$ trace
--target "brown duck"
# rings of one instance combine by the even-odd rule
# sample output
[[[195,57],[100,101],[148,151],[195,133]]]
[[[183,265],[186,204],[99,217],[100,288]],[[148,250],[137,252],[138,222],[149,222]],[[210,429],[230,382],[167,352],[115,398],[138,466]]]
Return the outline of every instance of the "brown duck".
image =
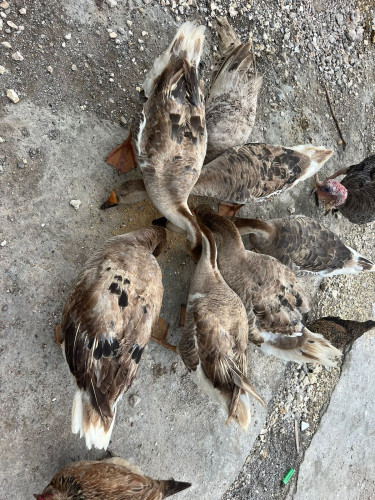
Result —
[[[89,258],[79,276],[77,283],[69,296],[63,312],[61,327],[56,330],[57,341],[60,343],[71,372],[76,380],[77,386],[72,409],[72,432],[85,436],[87,447],[107,448],[111,436],[116,414],[116,406],[123,393],[127,391],[136,375],[143,352],[157,323],[162,302],[163,290],[161,270],[155,258],[162,250],[166,241],[165,229],[154,226],[111,238],[102,249]]]
[[[219,39],[219,56],[213,76],[209,93],[206,103],[207,149],[205,163],[209,162],[231,147],[246,144],[249,140],[255,120],[258,95],[262,80],[257,71],[251,41],[243,45],[225,17],[218,17],[216,21],[216,29]]]
[[[246,311],[240,299],[229,287],[225,282],[217,266],[216,257],[216,246],[213,236],[207,228],[202,226],[202,252],[190,285],[185,321],[178,349],[183,361],[193,377],[197,385],[205,392],[224,407],[228,415],[228,421],[233,418],[242,428],[247,429],[250,421],[250,405],[248,397],[248,393],[254,396],[264,405],[264,402],[256,392],[247,379],[248,362],[248,325]]]
[[[231,148],[203,167],[199,178],[191,190],[191,194],[214,198],[223,202],[223,214],[234,215],[239,208],[247,203],[260,203],[270,200],[295,186],[304,180],[314,175],[332,155],[332,151],[321,147],[315,147],[310,145],[287,148],[262,144],[247,144],[243,146]],[[108,200],[101,207],[108,208],[117,204],[127,204],[147,198],[146,187],[142,180],[126,181],[120,188],[118,197],[114,191]],[[171,218],[165,217],[172,222]]]
[[[309,310],[308,301],[293,272],[273,257],[248,251],[244,247],[240,234],[233,223],[226,218],[219,215],[206,205],[202,205],[196,208],[196,214],[209,229],[217,236],[218,248],[218,267],[225,281],[241,299],[247,311],[250,330],[250,340],[261,347],[266,354],[271,354],[286,360],[301,362],[309,362],[314,361],[326,365],[334,365],[336,357],[340,355],[339,351],[321,336],[308,330],[303,323],[304,316]]]
[[[154,205],[166,218],[186,232],[192,248],[200,249],[200,230],[187,204],[187,200],[191,190],[198,179],[206,152],[206,133],[203,82],[199,75],[198,70],[204,39],[204,26],[198,26],[191,22],[186,22],[179,29],[168,49],[157,58],[143,85],[147,99],[133,126],[131,143],[132,153],[142,173],[145,188]],[[126,143],[123,148],[128,149]]]
[[[173,480],[155,480],[145,475],[136,467],[120,457],[116,457],[101,461],[86,461],[74,462],[66,466],[55,475],[42,493],[33,495],[38,500],[161,500],[177,493],[191,486],[188,482],[177,482]]]
[[[317,175],[315,179],[316,185],[316,194],[318,199],[322,199],[325,205],[328,210],[339,211],[351,222],[357,224],[363,224],[371,222],[375,220],[375,155],[371,155],[358,164],[338,170],[324,181],[319,182]],[[346,175],[340,182],[333,180],[340,175]]]
[[[339,350],[343,351],[347,346],[351,346],[354,342],[356,340],[369,330],[375,328],[375,321],[371,320],[365,321],[364,322],[349,320],[344,320],[339,317],[335,317],[327,316],[308,323],[306,326],[310,329],[320,334]]]
[[[366,271],[375,271],[375,265],[370,261],[351,248],[345,245],[337,235],[315,220],[305,216],[299,215],[295,216],[268,220],[237,218],[231,219],[241,234],[249,234],[249,240],[252,248],[261,253],[272,256],[296,272],[312,273],[324,276],[331,276],[339,274],[356,274]]]

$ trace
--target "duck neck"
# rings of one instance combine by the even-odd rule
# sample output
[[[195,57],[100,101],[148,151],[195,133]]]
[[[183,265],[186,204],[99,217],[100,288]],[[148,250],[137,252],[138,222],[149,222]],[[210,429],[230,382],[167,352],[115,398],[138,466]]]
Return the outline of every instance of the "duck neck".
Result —
[[[239,218],[235,217],[235,218],[230,219],[234,224],[240,234],[241,235],[245,235],[254,232],[263,232],[272,233],[272,227],[266,222],[259,219],[255,219]]]
[[[220,246],[219,255],[220,259],[228,257],[232,259],[235,252],[238,252],[239,249],[245,249],[240,235],[234,224],[229,220],[215,213],[211,213],[202,217],[203,223],[213,232],[219,236],[218,240],[219,248]]]
[[[181,206],[178,210],[181,217],[179,219],[180,224],[178,224],[179,227],[183,227],[187,234],[187,238],[189,241],[193,255],[195,255],[199,258],[201,252],[202,246],[202,234],[199,225],[187,206]]]
[[[217,250],[215,240],[212,233],[207,227],[201,224],[199,226],[201,230],[202,244],[202,248],[201,257],[199,263],[204,262],[204,264],[209,263],[212,269],[217,270]]]

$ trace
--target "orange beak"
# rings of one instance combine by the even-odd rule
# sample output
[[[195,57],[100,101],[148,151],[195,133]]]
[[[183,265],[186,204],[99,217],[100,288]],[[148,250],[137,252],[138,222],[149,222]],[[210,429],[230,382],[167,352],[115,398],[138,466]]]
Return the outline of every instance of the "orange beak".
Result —
[[[115,191],[112,191],[110,197],[102,204],[100,208],[103,209],[107,209],[115,206],[119,204],[118,201]]]

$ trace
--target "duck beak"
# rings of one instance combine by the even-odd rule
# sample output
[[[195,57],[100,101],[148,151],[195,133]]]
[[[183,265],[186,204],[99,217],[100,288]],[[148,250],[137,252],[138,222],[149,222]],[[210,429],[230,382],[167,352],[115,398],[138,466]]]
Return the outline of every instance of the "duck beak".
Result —
[[[103,209],[107,209],[115,206],[119,204],[118,201],[115,191],[112,191],[110,197],[102,204],[100,208]]]

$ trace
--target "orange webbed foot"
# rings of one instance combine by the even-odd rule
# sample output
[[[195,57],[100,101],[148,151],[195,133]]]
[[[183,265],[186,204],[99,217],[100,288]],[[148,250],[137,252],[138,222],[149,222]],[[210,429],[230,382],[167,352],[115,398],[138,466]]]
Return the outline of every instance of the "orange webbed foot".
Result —
[[[177,355],[177,347],[167,342],[168,333],[169,329],[169,324],[165,322],[162,318],[159,317],[158,321],[155,327],[152,332],[151,336],[151,340],[156,343],[172,351]]]
[[[106,162],[114,167],[118,170],[120,174],[129,171],[134,168],[135,168],[136,164],[133,146],[132,141],[132,130],[130,130],[129,134],[126,140],[121,144],[116,147],[110,152],[106,158]]]

